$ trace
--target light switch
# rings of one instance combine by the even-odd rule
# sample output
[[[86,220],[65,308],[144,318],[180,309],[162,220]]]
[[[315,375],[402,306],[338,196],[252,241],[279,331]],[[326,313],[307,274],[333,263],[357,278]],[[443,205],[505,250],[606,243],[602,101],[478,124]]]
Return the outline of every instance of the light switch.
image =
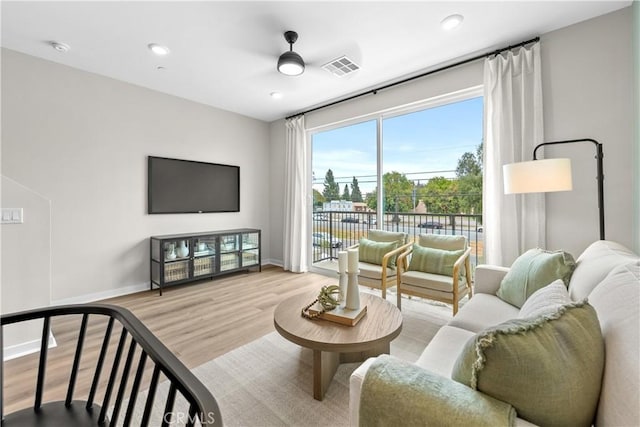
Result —
[[[23,223],[23,208],[2,208],[2,224],[12,224]]]

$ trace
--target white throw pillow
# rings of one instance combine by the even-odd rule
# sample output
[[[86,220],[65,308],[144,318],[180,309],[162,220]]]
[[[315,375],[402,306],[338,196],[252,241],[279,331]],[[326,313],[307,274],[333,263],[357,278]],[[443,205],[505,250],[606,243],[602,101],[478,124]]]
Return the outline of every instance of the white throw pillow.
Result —
[[[566,286],[562,280],[558,279],[548,285],[541,288],[532,294],[524,303],[519,313],[518,318],[537,317],[554,312],[561,306],[571,302]]]

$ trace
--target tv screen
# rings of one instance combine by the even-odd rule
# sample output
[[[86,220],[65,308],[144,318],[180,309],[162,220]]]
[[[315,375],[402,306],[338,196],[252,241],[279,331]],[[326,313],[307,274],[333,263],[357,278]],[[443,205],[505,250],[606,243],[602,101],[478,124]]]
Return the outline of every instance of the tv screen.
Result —
[[[240,212],[240,168],[236,166],[149,156],[148,161],[148,214],[227,212]]]

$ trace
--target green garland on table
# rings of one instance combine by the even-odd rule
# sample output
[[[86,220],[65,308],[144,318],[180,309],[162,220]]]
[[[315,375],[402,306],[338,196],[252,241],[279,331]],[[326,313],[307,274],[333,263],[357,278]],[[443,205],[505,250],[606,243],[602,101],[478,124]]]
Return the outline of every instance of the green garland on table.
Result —
[[[339,285],[331,285],[329,286],[323,286],[317,298],[310,304],[302,308],[301,312],[301,316],[311,320],[315,319],[325,312],[332,310],[339,305],[341,296]],[[321,303],[322,309],[317,313],[312,314],[307,311],[317,302]]]

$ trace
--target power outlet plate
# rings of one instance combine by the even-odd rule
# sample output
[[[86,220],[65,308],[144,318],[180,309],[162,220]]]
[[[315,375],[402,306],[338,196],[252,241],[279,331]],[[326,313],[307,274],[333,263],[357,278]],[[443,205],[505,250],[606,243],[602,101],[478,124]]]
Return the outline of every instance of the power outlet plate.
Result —
[[[23,208],[1,208],[1,224],[19,224],[24,222],[23,213]]]

